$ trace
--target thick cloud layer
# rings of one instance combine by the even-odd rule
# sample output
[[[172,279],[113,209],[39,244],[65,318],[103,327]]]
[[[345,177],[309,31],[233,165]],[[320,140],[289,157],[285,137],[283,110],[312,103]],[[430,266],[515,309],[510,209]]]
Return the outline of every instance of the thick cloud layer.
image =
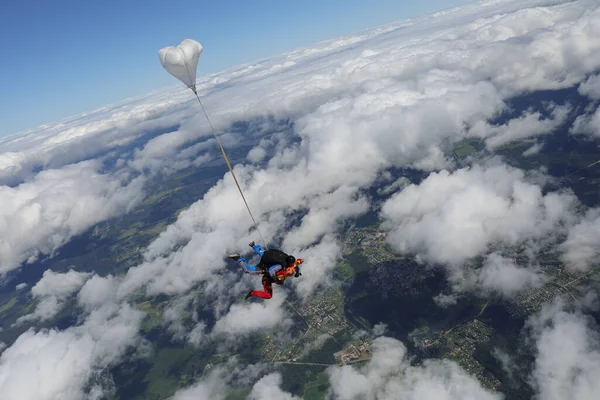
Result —
[[[299,398],[284,391],[280,388],[282,381],[282,375],[279,373],[274,373],[265,376],[256,382],[249,395],[249,400],[299,400]]]
[[[578,90],[579,93],[588,97],[594,100],[600,100],[600,75],[596,74],[591,76],[585,81],[579,85]]]
[[[83,325],[60,331],[54,329],[35,332],[32,328],[20,336],[0,357],[0,391],[4,400],[30,400],[81,399],[85,397],[85,391],[91,379],[102,373],[104,369],[118,362],[124,351],[138,341],[138,331],[143,313],[127,305],[112,305],[108,304],[94,311],[87,317]],[[97,392],[103,391],[101,387],[91,388]]]
[[[395,180],[384,194],[403,188],[384,205],[382,215],[391,223],[390,243],[397,251],[418,254],[421,260],[449,265],[452,279],[464,277],[460,263],[508,245],[528,245],[575,223],[573,194],[565,192],[543,194],[539,180],[500,163],[451,172],[455,162],[447,156],[453,143],[473,135],[483,139],[490,150],[519,139],[548,134],[565,121],[572,108],[551,104],[545,113],[529,111],[497,127],[489,122],[506,109],[505,99],[530,91],[571,87],[584,81],[579,91],[595,100],[597,81],[587,76],[600,68],[600,7],[595,0],[565,1],[526,0],[473,3],[460,9],[378,28],[200,79],[197,86],[218,129],[228,129],[230,123],[268,116],[293,121],[293,128],[268,123],[248,136],[222,135],[228,150],[260,140],[243,158],[252,164],[236,165],[236,173],[268,243],[281,243],[285,250],[306,259],[303,277],[275,289],[277,297],[264,304],[231,305],[232,299],[261,284],[253,277],[233,278],[222,257],[229,252],[245,252],[249,240],[260,240],[256,233],[247,234],[251,224],[229,173],[187,210],[145,250],[143,263],[129,270],[124,279],[93,277],[84,284],[77,299],[87,316],[83,325],[62,331],[28,331],[0,356],[0,391],[11,398],[79,398],[89,379],[118,360],[124,349],[135,342],[141,314],[124,304],[111,304],[114,298],[122,301],[145,285],[147,294],[183,294],[200,285],[203,295],[221,300],[213,332],[200,320],[189,333],[178,324],[181,313],[175,306],[166,322],[173,332],[196,344],[214,335],[238,335],[282,323],[281,305],[287,290],[294,290],[303,300],[324,283],[342,249],[335,236],[342,222],[370,210],[373,201],[365,193],[391,167],[411,167],[434,172],[418,186]],[[0,185],[0,197],[7,200],[0,211],[0,274],[18,267],[21,263],[51,252],[95,223],[127,211],[140,199],[144,177],[132,180],[130,174],[154,174],[209,162],[216,151],[208,127],[188,90],[177,87],[0,141]],[[401,343],[384,338],[377,340],[373,360],[358,372],[346,367],[330,369],[333,397],[397,398],[398,392],[408,398],[499,398],[487,392],[454,363],[430,361],[419,367],[410,366]],[[534,268],[524,269],[499,253],[488,256],[482,268],[467,275],[478,288],[510,296],[540,283]],[[584,222],[572,230],[565,245],[568,262],[588,268],[596,248],[580,239],[593,229]],[[231,370],[217,370],[196,385],[179,393],[175,398],[226,397],[219,383]],[[253,388],[253,396],[282,395],[277,375],[269,375]],[[573,128],[594,132],[596,111],[590,108]],[[100,173],[104,159],[116,160],[117,171]],[[583,245],[585,258],[575,260],[568,255]],[[76,372],[65,373],[76,362]]]
[[[33,313],[19,318],[18,322],[22,322],[34,319],[47,320],[55,316],[61,309],[68,298],[75,293],[79,291],[91,274],[87,273],[82,273],[71,270],[63,274],[54,272],[50,270],[46,270],[42,278],[31,290],[32,295],[38,302]]]
[[[574,221],[573,208],[577,202],[575,196],[568,192],[551,192],[544,195],[540,187],[527,177],[523,171],[501,164],[489,166],[474,166],[469,169],[461,169],[451,173],[444,170],[430,175],[418,185],[410,185],[387,201],[382,208],[382,215],[388,222],[391,231],[387,239],[393,247],[403,253],[415,253],[424,261],[457,266],[471,258],[484,253],[493,245],[516,245],[543,237]]]
[[[538,273],[531,268],[525,268],[517,266],[515,262],[496,253],[493,253],[487,256],[482,267],[478,272],[477,286],[486,291],[495,292],[505,297],[510,298],[525,290],[541,286],[545,281],[544,275]]]
[[[300,209],[311,209],[298,233],[307,236],[291,241],[292,247],[305,247],[321,235],[334,230],[338,220],[364,212],[368,203],[357,195],[359,188],[368,187],[380,171],[392,165],[409,165],[429,170],[450,166],[442,145],[469,135],[482,136],[493,147],[521,137],[548,133],[563,120],[568,107],[556,107],[551,118],[543,119],[537,113],[526,114],[504,126],[485,129],[487,121],[505,108],[504,98],[530,90],[562,88],[578,83],[600,66],[599,45],[596,39],[600,14],[594,1],[579,1],[550,7],[545,0],[487,2],[448,12],[373,29],[356,36],[334,40],[251,65],[246,65],[200,79],[197,86],[218,129],[236,120],[247,120],[265,115],[294,119],[302,143],[269,160],[270,169],[258,172],[246,167],[248,191],[254,191],[250,198],[271,231],[282,230],[285,212]],[[205,153],[215,143],[203,141],[181,152],[181,147],[211,134],[189,91],[179,88],[158,93],[99,110],[3,140],[0,145],[5,182],[13,184],[32,179],[40,166],[62,171],[64,165],[111,152],[118,158],[119,152],[143,138],[149,141],[134,152],[134,159],[120,163],[141,171],[153,172],[205,163],[213,157]],[[55,235],[55,229],[45,228],[28,240],[25,234],[17,241],[25,247],[10,255],[10,267],[39,253],[49,253],[73,234]],[[30,220],[18,213],[0,226],[7,226],[1,237]],[[109,179],[94,186],[109,193],[114,185]],[[27,188],[13,187],[11,195],[20,200]],[[88,224],[117,214],[113,212],[88,213],[99,216]],[[262,158],[259,145],[249,159]],[[349,203],[343,212],[330,204]],[[264,187],[277,194],[265,200]],[[145,133],[167,131],[153,139]],[[581,90],[590,92],[591,80]],[[77,199],[78,193],[70,193],[68,199]],[[43,222],[34,220],[36,228]]]
[[[18,135],[0,138],[0,184],[16,185],[34,178],[38,169],[56,169],[100,156],[128,145],[152,131],[160,131],[178,125],[187,114],[181,111],[181,104],[171,96],[163,94],[132,99],[122,104],[106,106],[53,124],[41,126],[37,129]]]
[[[537,136],[551,134],[559,127],[564,124],[568,115],[571,110],[569,106],[557,106],[553,104],[549,105],[550,118],[544,118],[540,112],[526,112],[521,116],[508,122],[503,125],[490,125],[488,122],[478,121],[469,132],[475,136],[486,137],[485,143],[487,148],[491,150],[498,148],[510,142]]]
[[[32,262],[42,254],[50,254],[76,235],[105,219],[125,213],[142,198],[143,178],[130,179],[128,175],[118,176],[100,174],[101,163],[97,161],[86,161],[58,169],[41,171],[32,181],[23,183],[16,187],[0,186],[0,196],[2,203],[0,210],[0,275],[19,267],[24,262]]]
[[[244,334],[263,331],[272,327],[281,322],[284,316],[281,306],[285,299],[285,296],[281,295],[269,302],[259,303],[254,303],[247,305],[243,305],[233,304],[227,314],[217,322],[214,328],[215,335],[229,335],[239,337]]]
[[[401,27],[392,26],[357,37],[346,52],[329,53],[325,48],[317,59],[301,51],[286,56],[296,63],[260,79],[264,86],[277,85],[277,90],[265,93],[258,111],[267,104],[271,113],[288,108],[300,114],[295,128],[301,140],[272,156],[265,171],[247,165],[236,167],[247,198],[268,237],[282,238],[285,249],[305,253],[312,244],[336,231],[339,221],[364,213],[371,204],[361,194],[386,167],[410,165],[428,170],[450,166],[452,162],[444,156],[444,144],[473,134],[488,140],[491,148],[525,137],[550,133],[565,120],[570,107],[550,105],[548,118],[532,111],[495,128],[487,121],[505,109],[504,98],[528,90],[565,88],[585,79],[587,74],[599,65],[597,42],[580,33],[587,28],[593,31],[600,12],[586,1],[553,7],[512,11],[532,3],[497,2],[485,7],[422,21]],[[398,203],[415,190],[410,188],[386,206],[387,217],[411,235],[394,243],[399,251],[419,252],[424,260],[456,264],[486,251],[490,245],[519,244],[529,238],[540,238],[570,221],[574,197],[566,193],[553,193],[543,196],[538,184],[514,168],[498,167],[474,167],[473,172],[458,172],[449,176],[449,181],[461,182],[455,192],[443,193],[431,183],[422,195],[439,206],[451,197],[453,206],[445,203],[444,213],[402,208],[391,210]],[[229,175],[188,210],[149,247],[146,263],[135,269],[127,277],[132,289],[149,282],[151,292],[177,293],[188,289],[193,281],[210,279],[211,273],[223,265],[220,254],[245,248],[241,238],[250,223]],[[232,96],[228,105],[230,114],[245,89],[259,90],[250,70],[241,72],[232,86],[214,95],[215,113],[221,113],[220,102],[226,93]],[[297,228],[287,232],[286,217],[297,211],[309,211]],[[250,152],[251,159],[264,157],[264,142]],[[563,50],[568,63],[546,49],[555,47]],[[424,182],[442,182],[445,172],[434,174]],[[462,202],[480,202],[478,212],[468,216],[471,204]],[[520,67],[515,70],[503,67],[505,58]],[[403,215],[418,219],[411,224],[402,223]],[[337,254],[332,247],[326,257],[333,262]],[[454,235],[446,235],[439,226],[447,227]],[[319,265],[326,273],[332,262]],[[576,37],[580,47],[570,48]],[[402,235],[397,228],[391,239]],[[464,236],[466,245],[455,242]],[[437,235],[427,235],[435,227]],[[318,67],[319,74],[308,74]]]
[[[600,137],[600,107],[594,108],[590,108],[588,113],[578,116],[573,125],[571,129],[571,133],[578,135],[586,135],[592,138],[596,138]]]
[[[577,271],[585,271],[594,265],[597,265],[600,255],[600,209],[591,209],[579,223],[570,230],[567,239],[561,246],[564,253],[562,258],[564,263],[572,270]]]
[[[589,106],[585,113],[577,117],[571,129],[571,133],[576,134],[587,135],[593,138],[597,138],[600,137],[600,108],[596,102],[596,105]],[[578,90],[580,94],[588,97],[597,102],[600,98],[600,75],[596,74],[591,76],[585,81],[579,85]]]
[[[591,319],[580,314],[566,311],[562,304],[559,302],[545,308],[537,315],[530,319],[529,324],[536,344],[537,354],[533,375],[534,385],[538,393],[538,398],[546,400],[555,400],[568,398],[575,400],[590,400],[595,399],[600,391],[600,382],[598,378],[600,374],[600,336],[597,325]]]
[[[77,297],[78,303],[85,310],[89,312],[113,301],[115,297],[116,285],[115,278],[111,275],[104,277],[102,277],[95,275],[88,280],[87,280],[79,292]]]

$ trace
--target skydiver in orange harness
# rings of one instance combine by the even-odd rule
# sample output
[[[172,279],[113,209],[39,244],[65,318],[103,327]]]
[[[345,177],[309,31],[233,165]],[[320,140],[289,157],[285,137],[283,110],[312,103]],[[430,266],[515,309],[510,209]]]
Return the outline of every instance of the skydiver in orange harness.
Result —
[[[298,259],[279,250],[273,249],[266,250],[261,246],[252,242],[248,245],[261,257],[261,261],[255,266],[251,266],[247,263],[246,259],[239,254],[232,254],[227,257],[234,260],[240,264],[246,273],[255,274],[262,274],[263,291],[256,290],[248,292],[245,298],[247,299],[253,296],[268,299],[272,298],[272,283],[282,285],[287,278],[292,276],[297,277],[301,276],[299,266],[305,261],[301,258]]]

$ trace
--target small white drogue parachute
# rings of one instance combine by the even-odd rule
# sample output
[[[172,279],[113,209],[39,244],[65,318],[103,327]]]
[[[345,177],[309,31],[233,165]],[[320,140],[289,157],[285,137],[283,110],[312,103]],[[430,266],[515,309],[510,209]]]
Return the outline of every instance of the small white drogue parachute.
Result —
[[[161,64],[169,73],[184,83],[187,87],[193,91],[202,109],[224,158],[244,202],[255,227],[261,237],[263,243],[267,243],[261,233],[254,217],[246,200],[230,162],[216,132],[215,131],[196,89],[196,78],[198,61],[203,48],[199,42],[191,39],[184,39],[177,47],[169,46],[160,49],[158,53]]]
[[[161,64],[168,72],[182,82],[196,94],[196,82],[197,66],[200,55],[203,49],[202,45],[197,41],[190,39],[184,39],[177,47],[169,46],[160,49],[158,53]]]

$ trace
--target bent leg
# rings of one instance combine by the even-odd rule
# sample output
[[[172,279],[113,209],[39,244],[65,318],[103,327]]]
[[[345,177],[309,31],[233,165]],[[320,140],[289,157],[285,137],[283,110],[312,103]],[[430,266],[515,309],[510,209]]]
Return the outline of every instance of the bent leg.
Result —
[[[265,251],[263,247],[255,244],[256,245],[252,246],[253,250],[261,257],[264,255],[264,251]]]
[[[265,299],[271,299],[272,297],[272,283],[265,277],[267,276],[263,276],[263,280],[262,281],[264,290],[262,291],[258,291],[256,290],[251,292],[251,296],[259,297]]]

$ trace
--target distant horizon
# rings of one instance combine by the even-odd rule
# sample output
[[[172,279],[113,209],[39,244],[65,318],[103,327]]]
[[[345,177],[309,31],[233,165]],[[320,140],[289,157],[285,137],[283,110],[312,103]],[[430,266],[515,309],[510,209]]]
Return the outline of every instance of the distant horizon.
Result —
[[[12,5],[1,24],[5,31],[0,42],[8,52],[19,57],[19,63],[7,65],[0,81],[5,94],[0,102],[1,138],[33,131],[40,127],[174,86],[179,84],[160,67],[157,54],[161,47],[178,44],[186,37],[198,40],[205,48],[198,70],[198,78],[221,73],[233,68],[280,56],[290,52],[341,37],[354,35],[382,26],[412,19],[475,1],[469,0],[430,0],[418,5],[398,5],[390,0],[378,0],[378,6],[366,8],[358,1],[305,2],[302,6],[279,5],[269,0],[261,0],[260,6],[245,11],[243,4],[235,9],[239,12],[233,13],[227,8],[240,2],[233,0],[222,6],[208,6],[209,11],[217,16],[214,21],[202,21],[203,27],[196,28],[197,21],[190,21],[195,12],[176,15],[184,20],[159,24],[156,30],[170,33],[162,35],[155,32],[151,22],[171,10],[160,4],[152,4],[153,8],[138,15],[140,9],[129,3],[116,18],[111,9],[93,5],[84,7],[68,0],[58,5],[31,11],[26,5]],[[12,42],[13,32],[23,28],[17,25],[24,12],[35,28],[23,32],[18,42]],[[79,50],[92,46],[93,50],[78,52],[84,57],[70,59],[68,48],[74,45]],[[91,96],[82,95],[81,87],[87,87]],[[228,52],[213,51],[221,46],[227,46]],[[237,26],[238,32],[230,32],[228,24]],[[116,55],[121,63],[116,66],[112,61]],[[328,23],[334,17],[339,17],[333,25]],[[48,14],[56,16],[54,20],[48,20]],[[192,9],[205,7],[191,4]],[[34,47],[36,52],[23,51]],[[71,19],[73,15],[80,17],[77,21]],[[130,35],[137,27],[139,33]],[[165,20],[175,14],[167,14]]]

